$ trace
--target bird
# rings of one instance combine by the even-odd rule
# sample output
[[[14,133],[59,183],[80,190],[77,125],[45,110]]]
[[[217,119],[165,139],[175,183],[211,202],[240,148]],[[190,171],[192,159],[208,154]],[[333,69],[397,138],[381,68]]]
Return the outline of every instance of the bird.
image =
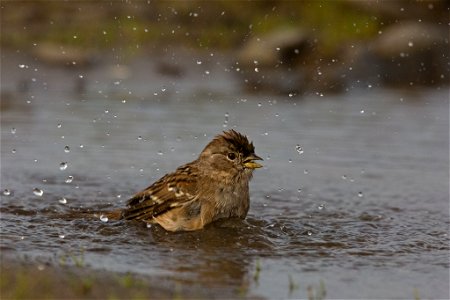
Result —
[[[258,161],[263,159],[255,154],[255,148],[245,135],[231,129],[215,136],[201,152],[197,159],[179,167],[173,172],[165,175],[145,189],[139,192],[129,199],[126,208],[121,211],[120,218],[124,220],[139,220],[149,224],[158,224],[166,230],[172,232],[200,230],[209,224],[220,219],[236,218],[245,219],[250,207],[249,184],[255,169],[263,167]]]

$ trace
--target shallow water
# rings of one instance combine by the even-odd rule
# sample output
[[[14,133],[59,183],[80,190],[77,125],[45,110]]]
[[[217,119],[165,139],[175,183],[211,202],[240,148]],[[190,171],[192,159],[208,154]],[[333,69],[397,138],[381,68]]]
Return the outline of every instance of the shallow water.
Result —
[[[49,71],[40,75],[28,93],[14,95],[14,101],[1,114],[1,188],[10,192],[1,194],[1,255],[57,264],[76,256],[95,269],[168,277],[184,285],[198,287],[199,295],[222,297],[244,295],[272,298],[300,298],[326,290],[327,298],[411,298],[418,294],[423,298],[449,298],[449,232],[448,89],[411,92],[374,89],[354,90],[344,95],[319,97],[255,96],[241,94],[232,76],[218,71],[213,82],[203,76],[182,78],[152,81],[146,86],[119,85],[119,91],[101,81],[92,86],[103,85],[101,94],[96,89],[79,96],[68,92],[63,79],[76,77],[77,73],[61,76]],[[265,167],[256,171],[251,186],[251,208],[247,220],[217,223],[202,231],[186,233],[167,233],[157,226],[149,228],[129,222],[113,221],[103,222],[90,212],[122,208],[128,198],[177,166],[194,159],[210,139],[220,131],[233,127],[248,135],[254,142],[257,154],[263,157]],[[11,88],[21,75],[16,73],[2,80],[3,89]],[[44,192],[40,197],[32,192],[36,187]],[[67,169],[60,170],[61,162],[67,162]],[[129,90],[141,95],[122,93]]]

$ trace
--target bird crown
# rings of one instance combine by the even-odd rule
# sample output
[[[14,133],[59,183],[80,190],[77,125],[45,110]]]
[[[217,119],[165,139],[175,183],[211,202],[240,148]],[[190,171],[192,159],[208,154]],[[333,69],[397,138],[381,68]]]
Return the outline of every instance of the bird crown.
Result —
[[[255,149],[253,143],[248,140],[246,136],[232,129],[231,130],[225,131],[221,134],[217,135],[205,148],[206,149],[212,146],[223,143],[227,143],[231,149],[240,153],[245,157],[250,156],[248,155],[254,154]]]

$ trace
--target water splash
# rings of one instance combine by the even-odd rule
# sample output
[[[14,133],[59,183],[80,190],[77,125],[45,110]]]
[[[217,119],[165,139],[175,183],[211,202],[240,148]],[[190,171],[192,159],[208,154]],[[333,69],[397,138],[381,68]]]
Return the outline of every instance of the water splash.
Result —
[[[66,162],[61,162],[59,166],[60,170],[62,171],[67,169],[68,165],[68,163]]]
[[[34,188],[33,190],[33,194],[40,197],[41,196],[42,196],[44,192],[43,191],[43,190],[38,188]]]

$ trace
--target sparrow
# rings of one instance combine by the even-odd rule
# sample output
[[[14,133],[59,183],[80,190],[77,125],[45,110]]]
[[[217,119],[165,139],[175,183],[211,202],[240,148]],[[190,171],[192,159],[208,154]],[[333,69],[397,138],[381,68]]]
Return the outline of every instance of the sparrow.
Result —
[[[206,146],[196,160],[179,167],[172,173],[167,174],[142,191],[134,195],[127,203],[127,208],[121,211],[121,219],[130,220],[139,220],[151,224],[158,224],[168,231],[174,232],[179,231],[192,231],[202,229],[208,224],[220,219],[233,218],[245,218],[248,212],[250,203],[249,194],[249,185],[254,169],[263,167],[255,161],[263,159],[255,154],[254,144],[248,140],[246,136],[234,130],[228,130],[218,135],[210,142]]]

